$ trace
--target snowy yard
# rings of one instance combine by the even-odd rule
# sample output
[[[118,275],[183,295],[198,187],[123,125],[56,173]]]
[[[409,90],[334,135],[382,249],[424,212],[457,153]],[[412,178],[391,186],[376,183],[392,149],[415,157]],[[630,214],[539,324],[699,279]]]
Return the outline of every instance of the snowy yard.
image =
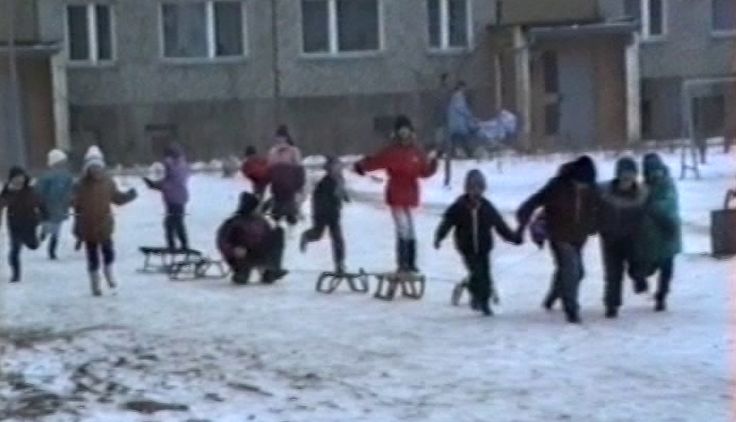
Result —
[[[137,274],[141,261],[137,246],[162,244],[160,198],[133,179],[120,180],[122,185],[137,187],[142,197],[117,213],[117,271],[121,284],[117,295],[91,298],[82,254],[74,252],[71,237],[64,238],[59,264],[46,262],[44,253],[25,254],[24,282],[8,285],[3,231],[0,314],[0,420],[83,421],[577,421],[733,421],[733,347],[736,261],[709,258],[709,212],[722,206],[724,191],[736,183],[735,156],[713,155],[701,181],[689,180],[679,183],[687,252],[678,258],[669,313],[654,314],[651,299],[627,293],[619,320],[603,319],[601,262],[597,240],[586,249],[587,276],[582,285],[583,326],[566,325],[560,312],[546,313],[539,307],[552,272],[550,255],[528,243],[519,248],[500,243],[494,254],[494,273],[502,303],[495,318],[482,318],[465,307],[449,306],[450,290],[465,272],[449,240],[439,252],[430,245],[441,211],[461,192],[463,174],[476,163],[457,163],[455,184],[450,191],[442,189],[440,174],[424,184],[424,207],[419,213],[420,267],[428,276],[428,292],[422,301],[398,300],[389,304],[355,293],[316,294],[313,287],[319,271],[332,268],[327,239],[302,255],[296,244],[297,232],[291,233],[285,263],[291,274],[275,286],[234,287],[227,281],[169,282],[166,277]],[[392,223],[380,200],[383,187],[379,180],[348,176],[356,200],[346,208],[344,218],[350,269],[388,270],[394,268]],[[235,207],[238,193],[249,185],[244,180],[199,176],[193,179],[188,222],[194,245],[214,255],[214,230]],[[547,157],[527,160],[507,159],[501,174],[494,163],[478,164],[489,179],[491,198],[511,223],[515,207],[551,176],[564,157]],[[605,160],[598,169],[604,179],[612,174],[613,161]],[[154,403],[165,404],[166,409],[146,414]],[[677,155],[667,157],[677,171]]]

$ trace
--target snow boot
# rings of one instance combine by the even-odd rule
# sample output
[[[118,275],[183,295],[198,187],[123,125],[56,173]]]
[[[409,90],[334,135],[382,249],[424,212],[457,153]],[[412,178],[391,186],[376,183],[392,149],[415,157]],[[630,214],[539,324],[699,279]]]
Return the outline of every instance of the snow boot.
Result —
[[[633,280],[634,286],[634,293],[637,294],[644,294],[648,292],[648,284],[646,279],[635,279]]]
[[[264,284],[272,284],[286,276],[288,273],[288,271],[281,269],[273,269],[269,270],[265,270],[260,281]]]
[[[16,283],[21,281],[21,277],[20,275],[21,271],[20,267],[20,263],[11,263],[11,277],[10,282],[12,283]]]
[[[345,274],[346,272],[345,264],[342,262],[337,262],[335,265],[335,273],[338,274]]]
[[[488,300],[484,301],[480,301],[479,305],[479,309],[483,314],[485,316],[493,316],[493,312],[490,306],[490,304]]]
[[[397,244],[397,261],[398,267],[397,272],[401,273],[409,271],[408,260],[408,242],[402,239],[398,239]]]
[[[250,277],[250,272],[248,269],[247,271],[241,270],[242,271],[237,271],[233,273],[232,278],[232,283],[236,285],[244,285],[248,284]]]
[[[663,298],[656,298],[655,305],[655,309],[654,307],[655,312],[663,312],[667,310],[666,300]]]
[[[98,297],[102,295],[100,288],[100,275],[98,272],[94,271],[89,273],[90,281],[91,288],[93,296]]]
[[[614,307],[609,307],[611,308],[607,308],[605,313],[605,317],[609,319],[614,319],[618,317],[618,309]]]
[[[565,310],[566,315],[566,319],[568,323],[575,324],[580,324],[583,322],[582,321],[579,315],[579,312],[575,311],[571,311]]]
[[[114,275],[112,265],[107,265],[109,266],[105,266],[103,271],[104,277],[108,285],[111,289],[116,289],[117,285]]]

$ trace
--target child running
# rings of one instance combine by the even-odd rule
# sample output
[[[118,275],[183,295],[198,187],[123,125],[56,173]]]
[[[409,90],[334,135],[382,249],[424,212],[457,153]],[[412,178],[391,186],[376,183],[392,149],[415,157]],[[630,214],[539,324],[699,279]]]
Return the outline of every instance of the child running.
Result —
[[[10,242],[9,262],[11,269],[11,283],[20,282],[22,273],[21,268],[21,252],[24,246],[35,251],[39,246],[39,241],[37,237],[37,229],[43,213],[41,200],[32,186],[30,177],[22,167],[12,167],[9,173],[8,181],[0,194],[0,216],[4,209],[8,209],[6,217]]]
[[[342,275],[345,271],[345,248],[341,225],[341,211],[343,202],[349,202],[342,173],[342,164],[338,158],[328,156],[324,167],[326,174],[317,184],[313,193],[312,202],[312,215],[313,223],[311,228],[302,234],[300,245],[301,251],[305,252],[309,242],[315,242],[321,239],[326,228],[329,230],[332,246],[333,261],[335,266],[335,272]]]
[[[41,236],[42,240],[48,238],[48,256],[50,260],[56,260],[59,237],[62,225],[68,218],[74,187],[74,178],[68,168],[68,159],[66,153],[55,148],[48,153],[48,164],[49,168],[38,180],[36,189],[42,201],[45,212]]]
[[[73,204],[76,216],[75,225],[75,234],[84,244],[86,251],[88,269],[92,294],[96,296],[101,296],[100,281],[100,255],[102,256],[104,276],[110,288],[115,290],[116,286],[112,268],[115,258],[113,242],[114,222],[112,211],[112,205],[122,206],[134,200],[137,196],[137,192],[133,188],[126,193],[120,192],[111,176],[107,173],[103,154],[98,147],[92,145],[85,156],[85,161],[81,178],[76,190]]]
[[[489,316],[493,314],[490,304],[493,281],[491,274],[490,254],[494,246],[493,229],[505,240],[518,245],[522,243],[521,233],[511,230],[493,204],[483,196],[486,189],[486,181],[482,173],[478,170],[472,170],[466,175],[465,188],[465,193],[456,200],[446,211],[442,221],[437,230],[435,238],[435,248],[439,249],[442,242],[449,232],[454,229],[455,244],[470,274],[469,288],[471,295],[471,308]]]

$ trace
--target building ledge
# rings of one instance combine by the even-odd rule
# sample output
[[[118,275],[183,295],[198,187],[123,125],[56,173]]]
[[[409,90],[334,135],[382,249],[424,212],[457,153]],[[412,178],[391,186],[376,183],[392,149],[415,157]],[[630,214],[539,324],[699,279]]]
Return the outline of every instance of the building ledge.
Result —
[[[579,24],[563,26],[557,26],[535,27],[529,29],[530,37],[532,41],[538,40],[561,39],[572,39],[582,37],[619,36],[626,36],[638,31],[639,27],[637,23],[622,21],[620,22],[602,22],[586,24]]]
[[[56,42],[19,42],[14,44],[13,49],[18,56],[28,57],[29,56],[50,56],[59,53],[61,50],[60,44]],[[10,45],[5,42],[0,42],[0,55],[6,55],[10,53]]]

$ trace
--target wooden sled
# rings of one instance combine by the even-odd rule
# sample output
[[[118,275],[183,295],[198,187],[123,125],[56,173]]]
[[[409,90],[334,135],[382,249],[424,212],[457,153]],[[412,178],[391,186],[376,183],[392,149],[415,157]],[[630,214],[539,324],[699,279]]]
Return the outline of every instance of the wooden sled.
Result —
[[[374,298],[389,301],[394,299],[399,288],[403,297],[419,300],[423,297],[425,290],[425,283],[426,279],[424,275],[411,273],[404,273],[391,272],[387,273],[381,273],[369,274],[377,279],[377,286]]]
[[[345,281],[352,292],[367,293],[369,290],[369,275],[362,269],[357,273],[348,273],[326,272],[321,273],[316,284],[316,291],[320,293],[330,294],[336,291],[344,281]]]

